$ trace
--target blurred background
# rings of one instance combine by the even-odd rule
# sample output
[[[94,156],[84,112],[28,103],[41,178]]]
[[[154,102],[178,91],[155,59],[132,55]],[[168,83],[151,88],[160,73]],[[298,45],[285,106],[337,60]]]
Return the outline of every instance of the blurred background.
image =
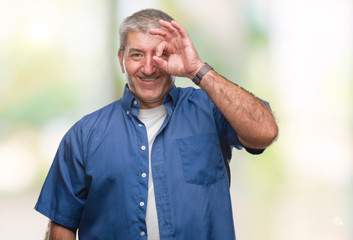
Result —
[[[243,151],[234,150],[231,164],[232,174],[231,188],[237,240],[353,240],[353,2],[349,0],[195,0],[103,0],[50,0],[5,0],[0,2],[0,239],[43,239],[48,219],[33,210],[43,182],[61,139],[69,127],[85,115],[120,98],[125,81],[120,71],[117,57],[118,43],[118,27],[123,18],[142,8],[154,7],[166,11],[187,28],[202,59],[212,65],[218,72],[262,98],[270,102],[280,128],[280,138],[260,156],[252,156]],[[176,86],[193,86],[188,79],[178,79]]]

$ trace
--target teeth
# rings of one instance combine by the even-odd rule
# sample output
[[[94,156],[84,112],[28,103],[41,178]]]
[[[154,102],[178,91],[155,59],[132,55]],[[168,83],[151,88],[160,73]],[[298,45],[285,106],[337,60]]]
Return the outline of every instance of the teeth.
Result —
[[[156,80],[158,78],[142,78],[144,79],[141,78],[142,81],[147,81],[147,82]]]

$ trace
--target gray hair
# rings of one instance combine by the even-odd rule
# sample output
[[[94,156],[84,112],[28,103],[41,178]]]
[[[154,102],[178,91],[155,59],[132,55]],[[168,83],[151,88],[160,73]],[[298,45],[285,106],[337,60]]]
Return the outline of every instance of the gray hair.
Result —
[[[159,24],[159,20],[162,20],[170,22],[174,19],[168,15],[160,10],[154,9],[145,9],[139,11],[124,19],[120,26],[119,30],[120,40],[120,51],[123,53],[125,49],[127,41],[128,35],[131,32],[147,32],[153,28],[162,28]]]

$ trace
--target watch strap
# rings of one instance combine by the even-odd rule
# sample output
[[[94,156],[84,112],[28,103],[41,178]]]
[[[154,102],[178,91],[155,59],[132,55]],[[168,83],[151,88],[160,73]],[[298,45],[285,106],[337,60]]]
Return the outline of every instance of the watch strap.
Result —
[[[213,70],[213,67],[206,63],[205,64],[199,71],[192,80],[196,85],[200,85],[199,84],[203,77],[205,75],[211,70]]]

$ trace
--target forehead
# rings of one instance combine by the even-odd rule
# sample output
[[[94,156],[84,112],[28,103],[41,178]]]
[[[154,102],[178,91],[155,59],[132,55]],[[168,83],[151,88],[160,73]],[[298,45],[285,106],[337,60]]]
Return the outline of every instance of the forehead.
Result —
[[[132,32],[128,34],[128,35],[126,47],[126,52],[129,52],[130,49],[138,49],[138,50],[146,52],[155,50],[155,49],[164,39],[163,37],[156,35],[151,35],[150,33],[142,32]]]

